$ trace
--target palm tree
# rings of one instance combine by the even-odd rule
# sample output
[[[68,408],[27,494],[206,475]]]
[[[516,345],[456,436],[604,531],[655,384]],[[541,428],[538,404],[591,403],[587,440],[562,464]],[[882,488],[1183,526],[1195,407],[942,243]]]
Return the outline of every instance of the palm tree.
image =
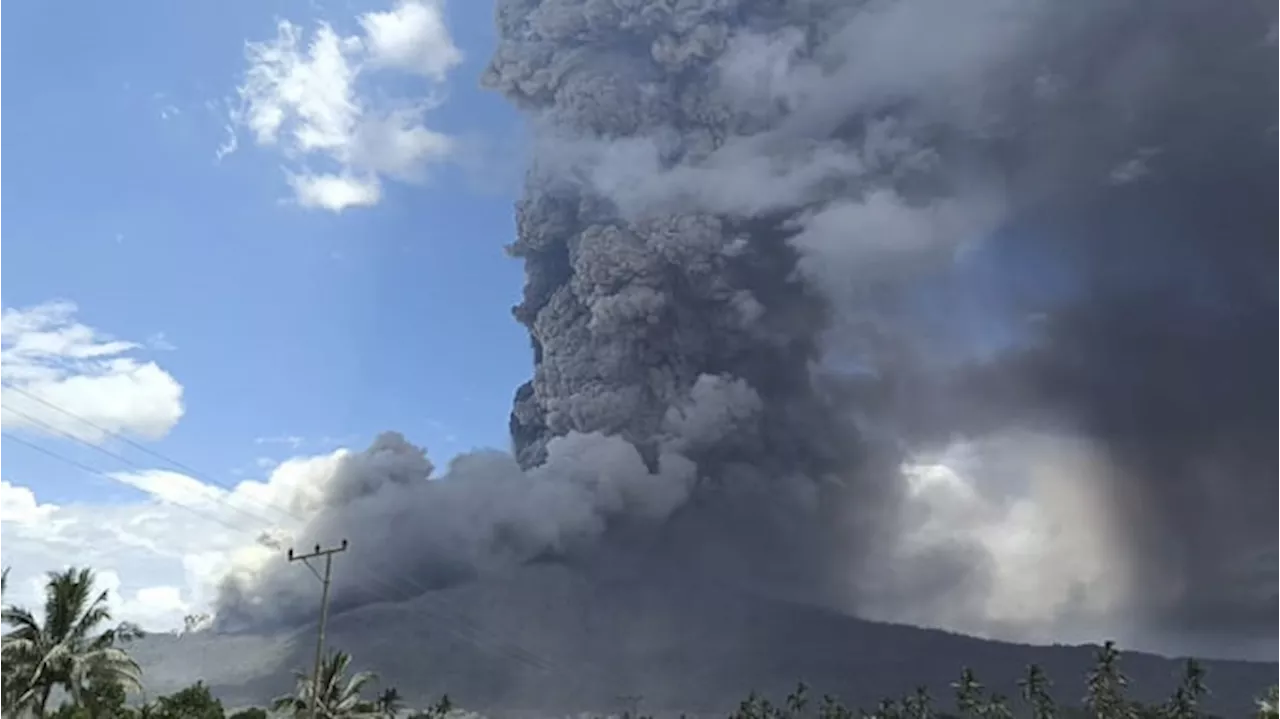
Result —
[[[1095,666],[1088,676],[1087,681],[1088,693],[1085,700],[1085,706],[1094,715],[1101,719],[1133,719],[1136,714],[1135,708],[1124,696],[1129,683],[1128,677],[1122,673],[1119,667],[1120,653],[1116,648],[1114,641],[1107,640],[1096,655]]]
[[[13,665],[12,675],[7,676],[6,698],[15,697],[14,712],[29,708],[38,718],[45,715],[50,694],[55,687],[62,687],[70,694],[75,705],[81,705],[84,690],[89,683],[112,683],[140,690],[140,668],[125,651],[116,646],[141,636],[143,632],[135,625],[125,623],[103,630],[102,626],[112,620],[105,590],[94,596],[94,574],[91,569],[71,567],[63,572],[51,572],[45,587],[45,602],[43,623],[24,607],[4,606],[2,620],[12,630],[3,637],[3,663]]]
[[[1275,685],[1271,685],[1267,690],[1263,696],[1257,700],[1257,710],[1256,717],[1259,719],[1277,719],[1280,715],[1280,689]]]
[[[1203,698],[1208,692],[1204,682],[1205,670],[1195,659],[1188,659],[1185,664],[1183,677],[1173,696],[1164,709],[1164,713],[1171,719],[1195,719],[1200,716],[1199,706]]]
[[[1026,703],[1030,705],[1032,711],[1031,715],[1033,719],[1055,719],[1056,707],[1054,701],[1048,691],[1051,685],[1050,681],[1042,668],[1035,664],[1027,666],[1027,676],[1018,682],[1021,696]]]
[[[6,646],[0,661],[0,704],[4,705],[4,717],[17,717],[30,710],[31,701],[33,694],[28,690],[29,682],[24,668],[13,653]],[[0,573],[0,596],[6,591],[10,568],[6,567]]]
[[[402,707],[402,700],[398,690],[394,687],[386,687],[379,695],[375,703],[378,712],[388,717],[395,717]]]
[[[36,694],[31,674],[36,662],[25,661],[17,646],[12,646],[6,641],[0,647],[0,679],[3,708],[6,719],[23,716],[33,711],[34,698]],[[0,574],[0,595],[7,591],[7,584],[10,568],[6,567]],[[3,610],[6,623],[11,607],[4,603]]]
[[[983,713],[984,703],[982,699],[984,687],[977,679],[972,669],[965,667],[962,671],[960,680],[950,685],[955,691],[957,708],[964,717],[980,717]]]
[[[903,715],[905,719],[931,719],[934,715],[932,707],[932,700],[926,686],[919,686],[913,695],[909,695],[903,699]]]
[[[351,657],[346,652],[338,651],[330,655],[321,663],[318,683],[314,681],[304,673],[296,673],[297,682],[294,694],[280,697],[273,702],[272,709],[277,712],[286,713],[299,718],[308,716],[313,690],[318,685],[317,719],[341,719],[374,715],[374,706],[361,698],[361,690],[377,678],[373,672],[359,672],[347,680],[345,676],[350,667]]]
[[[1014,719],[1014,713],[1008,705],[1008,699],[999,693],[992,693],[982,709],[982,716],[986,719]]]

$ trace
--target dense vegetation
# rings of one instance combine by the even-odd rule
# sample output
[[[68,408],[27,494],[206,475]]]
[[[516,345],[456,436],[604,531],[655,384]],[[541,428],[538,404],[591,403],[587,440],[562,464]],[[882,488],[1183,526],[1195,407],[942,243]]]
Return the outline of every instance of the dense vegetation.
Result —
[[[443,719],[455,711],[447,696],[426,710],[408,710],[394,686],[373,692],[377,679],[371,672],[353,672],[351,656],[339,650],[328,655],[322,663],[318,680],[299,672],[293,692],[277,698],[269,708],[247,708],[229,714],[207,686],[199,682],[173,694],[131,705],[128,692],[143,690],[141,669],[128,653],[128,643],[143,635],[137,625],[114,623],[105,591],[95,593],[93,571],[75,567],[48,575],[42,616],[8,603],[3,606],[2,691],[4,718],[27,717],[65,719],[258,719],[309,716],[314,693],[320,716],[333,719],[409,716],[424,719]],[[1018,684],[1020,696],[1012,699],[987,691],[971,670],[963,669],[952,686],[951,709],[942,710],[923,687],[910,696],[886,699],[872,709],[849,709],[829,695],[814,703],[803,683],[780,704],[752,694],[730,715],[732,719],[1008,719],[1021,715],[1035,719],[1189,719],[1209,717],[1199,709],[1208,691],[1204,669],[1192,659],[1186,663],[1179,687],[1164,704],[1146,705],[1126,699],[1128,680],[1120,668],[1120,652],[1109,642],[1099,650],[1095,666],[1082,683],[1086,698],[1082,707],[1060,706],[1051,695],[1051,681],[1040,668],[1032,664]],[[1257,719],[1278,719],[1277,689],[1274,685],[1257,701]]]

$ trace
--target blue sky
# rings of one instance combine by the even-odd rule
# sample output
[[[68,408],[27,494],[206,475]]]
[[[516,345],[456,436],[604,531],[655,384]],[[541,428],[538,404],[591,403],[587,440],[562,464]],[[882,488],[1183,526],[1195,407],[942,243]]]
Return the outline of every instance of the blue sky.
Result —
[[[512,235],[513,156],[493,149],[518,138],[518,118],[501,98],[479,88],[477,80],[492,47],[491,10],[487,3],[455,3],[445,8],[447,27],[464,60],[427,89],[407,73],[383,72],[360,78],[358,92],[444,97],[421,117],[426,128],[467,140],[470,161],[440,160],[418,184],[386,181],[378,204],[335,212],[291,204],[283,153],[256,145],[245,127],[237,127],[238,149],[217,159],[247,69],[246,42],[271,41],[278,19],[294,22],[307,42],[323,20],[339,35],[359,35],[358,15],[393,9],[387,4],[242,3],[232,4],[142,2],[88,5],[73,14],[39,2],[13,5],[3,43],[9,104],[6,164],[4,306],[11,310],[62,298],[78,305],[75,320],[113,338],[142,342],[161,334],[173,350],[134,352],[133,356],[154,361],[182,385],[185,413],[154,448],[227,482],[261,456],[281,455],[293,447],[255,443],[256,438],[302,437],[309,451],[365,441],[380,429],[395,428],[429,447],[438,460],[469,446],[504,444],[507,407],[514,388],[529,372],[528,342],[507,311],[518,295],[522,270],[501,251]],[[107,488],[22,447],[4,443],[4,474],[54,501],[89,497]],[[111,459],[59,443],[54,449],[108,464]]]
[[[395,429],[428,448],[437,465],[471,446],[505,446],[507,414],[514,388],[530,374],[529,341],[508,312],[519,296],[523,270],[502,251],[513,235],[513,206],[521,170],[519,117],[502,99],[478,86],[493,43],[491,3],[376,0],[354,3],[178,3],[153,1],[64,7],[34,2],[12,4],[2,42],[9,124],[3,146],[8,182],[4,206],[5,382],[136,438],[163,455],[200,471],[200,481],[224,486],[274,476],[274,463],[294,456],[319,462],[339,447],[361,448],[380,430]],[[15,566],[20,592],[71,547],[93,546],[108,583],[135,615],[164,623],[195,605],[192,554],[133,555],[122,545],[164,547],[200,517],[180,512],[142,539],[122,529],[153,520],[164,508],[155,484],[138,479],[164,463],[6,389],[3,451],[5,564]],[[120,478],[95,476],[9,439],[13,436]],[[74,528],[110,517],[119,524],[100,537]],[[73,442],[14,414],[17,410],[86,441]],[[327,175],[333,182],[306,196],[307,179]],[[164,611],[141,605],[163,594]],[[301,463],[280,476],[306,475]]]

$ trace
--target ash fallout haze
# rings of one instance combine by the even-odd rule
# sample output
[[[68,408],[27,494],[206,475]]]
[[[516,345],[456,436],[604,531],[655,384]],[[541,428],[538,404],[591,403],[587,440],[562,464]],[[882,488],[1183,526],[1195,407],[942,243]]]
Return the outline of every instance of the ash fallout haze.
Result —
[[[1276,222],[1274,3],[829,1],[501,1],[496,10],[499,42],[481,81],[521,109],[532,129],[532,152],[510,253],[524,263],[526,283],[514,317],[530,331],[534,375],[516,391],[510,422],[514,456],[489,451],[458,457],[436,482],[425,454],[392,432],[345,460],[298,542],[351,536],[354,554],[386,555],[432,589],[540,559],[654,574],[670,582],[687,575],[861,615],[1008,638],[1042,640],[1120,636],[1134,646],[1274,657],[1276,595],[1274,345]],[[308,578],[269,564],[232,574],[219,595],[218,618],[227,628],[310,619]],[[346,608],[385,597],[355,577],[336,586],[335,605]]]

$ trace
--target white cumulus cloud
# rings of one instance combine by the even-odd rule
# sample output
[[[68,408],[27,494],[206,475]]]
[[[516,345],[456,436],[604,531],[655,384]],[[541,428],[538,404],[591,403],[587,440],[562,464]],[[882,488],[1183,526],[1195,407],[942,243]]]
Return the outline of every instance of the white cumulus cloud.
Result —
[[[454,45],[444,21],[442,1],[401,2],[393,11],[367,13],[359,19],[366,36],[371,58],[374,63],[418,73],[437,81],[443,81],[449,71],[461,61],[461,53]]]
[[[5,566],[13,569],[5,600],[38,610],[45,573],[72,565],[94,568],[100,589],[105,589],[117,619],[136,622],[151,632],[183,629],[187,617],[210,613],[219,582],[229,573],[252,571],[285,549],[303,522],[317,511],[326,485],[334,477],[346,449],[326,454],[293,458],[274,468],[267,477],[222,488],[167,469],[112,473],[106,476],[147,493],[145,498],[129,503],[59,505],[41,501],[30,487],[0,479],[0,531]]]
[[[3,482],[4,513],[0,523],[5,563],[12,570],[5,601],[39,610],[44,574],[74,565],[95,569],[100,589],[109,590],[109,600],[117,619],[136,622],[151,631],[181,628],[185,615],[196,613],[211,601],[214,576],[209,566],[198,561],[203,554],[223,555],[252,540],[254,529],[248,521],[220,523],[198,514],[154,500],[123,504],[40,504],[30,488]],[[24,510],[16,512],[10,500],[16,496]],[[32,522],[31,505],[37,506],[40,519]]]
[[[248,129],[259,146],[277,148],[289,160],[288,181],[298,205],[338,212],[348,208],[373,206],[381,200],[383,177],[405,182],[420,182],[429,166],[449,157],[455,146],[451,138],[423,124],[431,100],[405,101],[388,100],[386,88],[364,93],[363,88],[379,71],[412,74],[440,84],[462,58],[447,29],[439,0],[406,0],[387,12],[370,12],[357,18],[362,33],[343,37],[328,24],[321,22],[307,43],[303,29],[287,20],[279,22],[274,40],[246,44],[248,67],[239,90],[240,106],[233,118],[238,126]]]
[[[57,508],[53,505],[39,503],[31,490],[25,487],[16,486],[5,480],[0,480],[0,522],[28,525],[37,524],[46,521]]]
[[[140,359],[133,355],[144,347],[136,343],[113,339],[75,320],[76,306],[71,302],[57,301],[29,307],[5,309],[0,324],[0,376],[4,384],[0,400],[4,428],[56,434],[62,432],[89,442],[101,442],[109,431],[155,440],[167,434],[184,414],[183,385],[154,362]]]

